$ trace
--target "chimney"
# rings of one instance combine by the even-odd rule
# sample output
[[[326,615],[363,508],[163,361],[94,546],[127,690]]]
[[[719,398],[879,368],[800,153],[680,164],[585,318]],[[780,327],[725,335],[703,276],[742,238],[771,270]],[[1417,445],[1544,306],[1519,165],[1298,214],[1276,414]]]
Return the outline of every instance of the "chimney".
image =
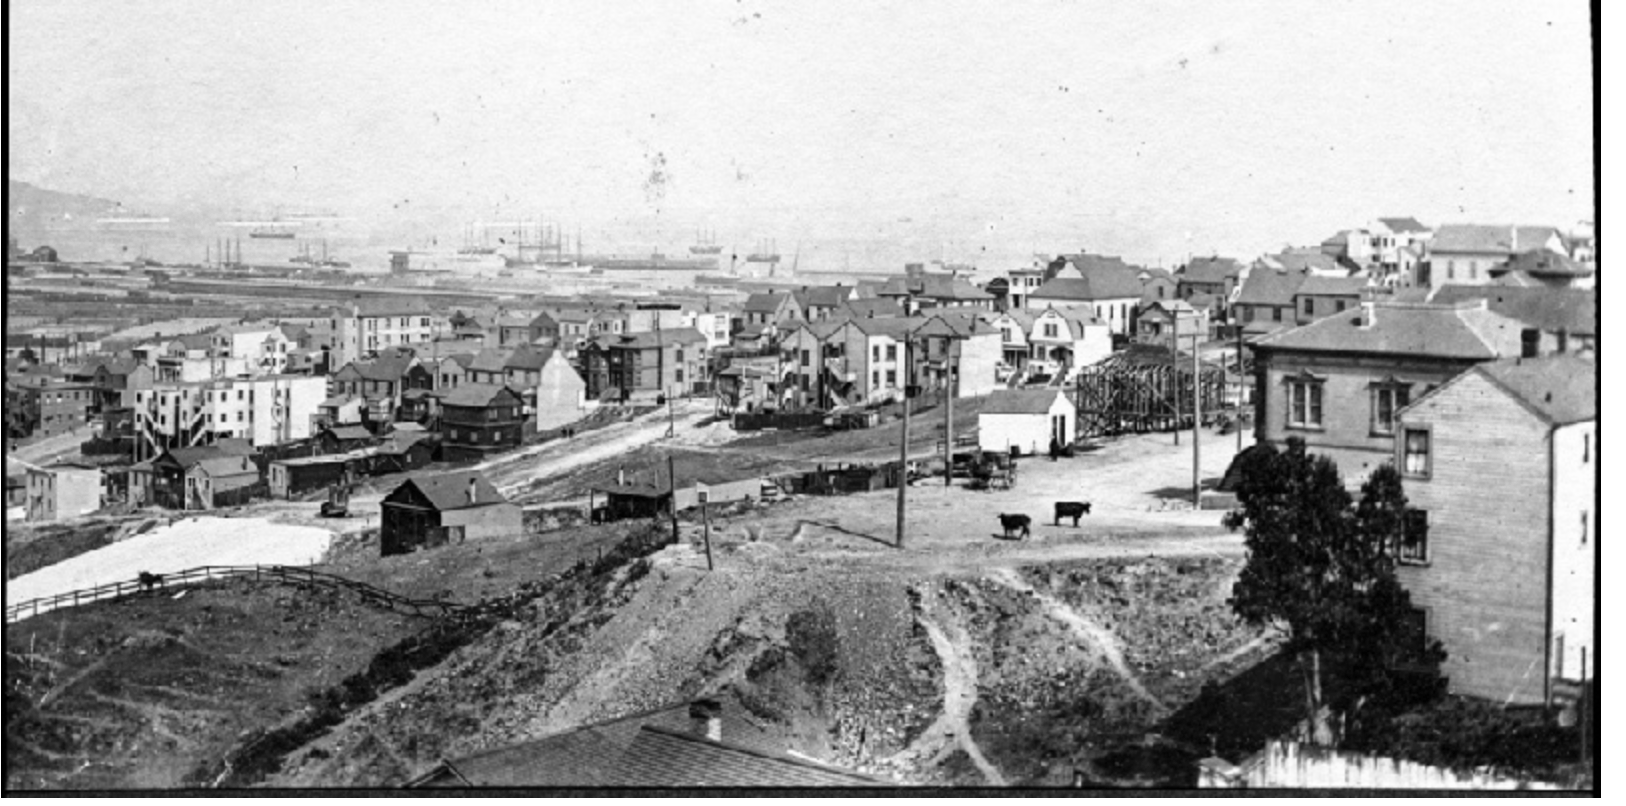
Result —
[[[721,706],[718,701],[710,699],[693,701],[689,710],[693,733],[697,735],[702,735],[710,741],[720,742],[722,738],[721,723]]]
[[[626,486],[624,466],[618,466],[617,477],[617,486]]]
[[[1511,227],[1511,251],[1516,255],[1518,252],[1518,228],[1516,224]]]
[[[477,503],[477,477],[470,477],[467,488],[467,495],[468,503],[472,505]]]
[[[1375,322],[1375,303],[1370,300],[1361,302],[1362,312],[1360,323],[1361,328],[1371,328]]]

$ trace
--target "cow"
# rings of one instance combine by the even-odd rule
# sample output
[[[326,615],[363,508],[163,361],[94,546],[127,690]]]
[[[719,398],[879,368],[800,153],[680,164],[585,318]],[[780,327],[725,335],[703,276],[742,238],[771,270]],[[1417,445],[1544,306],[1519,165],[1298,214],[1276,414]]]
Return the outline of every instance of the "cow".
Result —
[[[1006,538],[1010,538],[1013,532],[1020,530],[1020,538],[1027,538],[1030,534],[1030,528],[1031,520],[1029,516],[1020,514],[1008,514],[1000,513],[999,519]]]
[[[163,586],[163,576],[158,574],[154,574],[144,571],[139,573],[138,580],[140,587],[143,591],[149,591],[156,587]]]
[[[1092,505],[1088,502],[1060,501],[1055,503],[1055,525],[1059,526],[1062,518],[1070,516],[1073,520],[1073,526],[1078,527],[1080,516],[1090,514]]]

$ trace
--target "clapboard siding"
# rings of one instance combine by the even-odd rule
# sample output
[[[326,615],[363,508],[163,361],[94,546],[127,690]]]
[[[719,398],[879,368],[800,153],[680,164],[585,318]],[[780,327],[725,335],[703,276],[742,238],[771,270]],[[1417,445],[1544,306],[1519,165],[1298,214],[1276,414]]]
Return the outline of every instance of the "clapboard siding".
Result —
[[[1546,424],[1482,375],[1470,372],[1402,414],[1402,426],[1427,425],[1432,431],[1433,466],[1429,479],[1405,478],[1405,491],[1412,506],[1429,511],[1429,565],[1401,567],[1400,577],[1416,604],[1429,610],[1429,631],[1443,642],[1449,655],[1443,669],[1454,692],[1518,703],[1540,703],[1545,695],[1544,653],[1548,564],[1550,431]]]

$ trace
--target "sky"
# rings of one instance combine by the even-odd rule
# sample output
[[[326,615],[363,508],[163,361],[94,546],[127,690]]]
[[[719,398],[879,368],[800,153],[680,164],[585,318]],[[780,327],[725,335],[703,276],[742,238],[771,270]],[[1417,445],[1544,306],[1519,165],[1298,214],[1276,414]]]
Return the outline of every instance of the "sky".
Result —
[[[648,2],[520,2],[115,0],[16,0],[8,4],[7,171],[10,178],[142,204],[202,204],[254,214],[328,207],[367,222],[484,220],[536,215],[655,246],[686,243],[703,227],[743,252],[768,237],[784,252],[807,250],[809,263],[920,259],[1015,261],[1032,253],[1087,249],[1170,267],[1197,253],[1249,257],[1389,216],[1412,215],[1425,222],[1542,223],[1568,228],[1593,215],[1591,22],[1584,2],[1324,0],[935,2],[715,0]]]

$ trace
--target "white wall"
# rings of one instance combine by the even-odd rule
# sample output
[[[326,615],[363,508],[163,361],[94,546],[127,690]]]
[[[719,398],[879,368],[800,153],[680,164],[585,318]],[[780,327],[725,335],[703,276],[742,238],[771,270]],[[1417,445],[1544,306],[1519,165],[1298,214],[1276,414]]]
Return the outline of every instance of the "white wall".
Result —
[[[1597,660],[1592,641],[1594,633],[1594,600],[1598,558],[1595,503],[1597,462],[1596,420],[1558,428],[1553,433],[1554,484],[1552,510],[1553,538],[1551,675],[1573,680],[1581,678],[1581,657],[1584,648],[1588,677],[1592,675]]]

